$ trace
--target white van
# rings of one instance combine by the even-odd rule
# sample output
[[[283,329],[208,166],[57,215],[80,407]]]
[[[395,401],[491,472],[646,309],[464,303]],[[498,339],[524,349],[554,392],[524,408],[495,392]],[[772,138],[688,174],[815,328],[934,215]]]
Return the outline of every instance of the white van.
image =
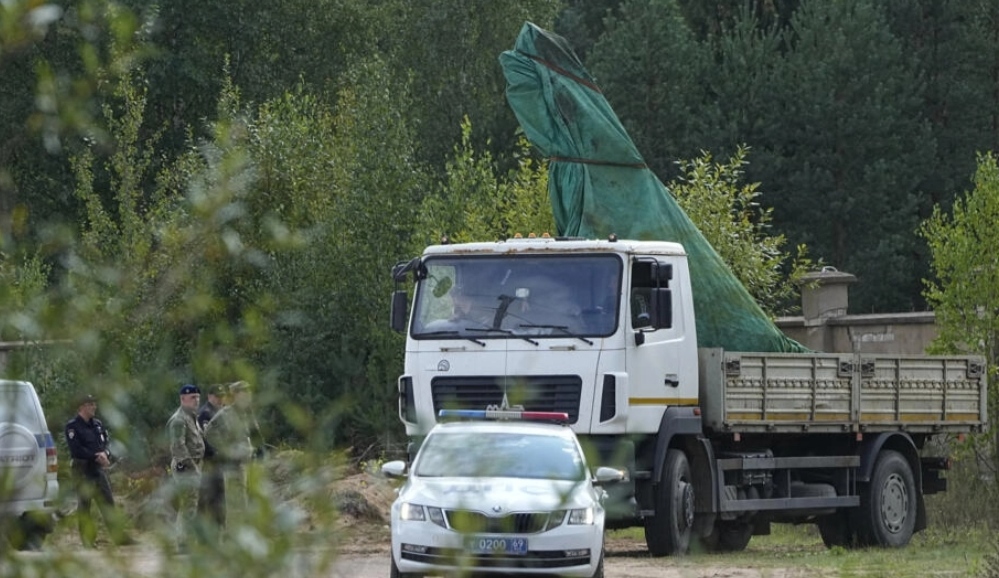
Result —
[[[57,450],[35,390],[31,382],[0,380],[0,535],[6,535],[13,546],[23,549],[33,549],[39,547],[46,534],[52,530],[58,499]]]

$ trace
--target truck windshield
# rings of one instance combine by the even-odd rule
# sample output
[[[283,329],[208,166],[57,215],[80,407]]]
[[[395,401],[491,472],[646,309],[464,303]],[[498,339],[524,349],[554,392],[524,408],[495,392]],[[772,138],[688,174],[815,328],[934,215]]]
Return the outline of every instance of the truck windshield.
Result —
[[[588,337],[607,337],[615,332],[621,300],[621,259],[615,255],[598,254],[580,255],[534,256],[515,254],[495,256],[433,256],[425,260],[428,276],[418,284],[411,334],[416,339],[500,339]]]

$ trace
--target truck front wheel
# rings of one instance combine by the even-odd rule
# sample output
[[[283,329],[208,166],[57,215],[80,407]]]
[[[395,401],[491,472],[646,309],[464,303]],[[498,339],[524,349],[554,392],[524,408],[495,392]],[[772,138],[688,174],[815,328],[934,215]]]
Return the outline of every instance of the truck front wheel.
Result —
[[[656,516],[645,518],[645,534],[648,550],[653,556],[682,555],[688,552],[691,538],[694,516],[694,492],[690,467],[687,457],[681,450],[670,449],[667,454],[662,476],[655,490],[654,504]]]
[[[905,546],[911,539],[915,526],[918,495],[913,473],[907,460],[898,452],[891,450],[884,450],[879,454],[872,473],[869,485],[861,494],[858,532],[862,537],[862,541],[874,545],[895,548]]]

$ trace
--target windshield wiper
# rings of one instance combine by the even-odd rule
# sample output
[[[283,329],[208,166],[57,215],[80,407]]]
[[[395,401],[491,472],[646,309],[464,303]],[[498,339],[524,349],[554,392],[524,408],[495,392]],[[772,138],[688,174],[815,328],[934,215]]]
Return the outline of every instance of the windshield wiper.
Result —
[[[567,326],[561,325],[530,324],[519,324],[518,327],[528,329],[551,329],[559,331],[568,336],[576,338],[589,345],[593,345],[593,341],[569,331]]]
[[[530,337],[515,334],[513,331],[507,329],[490,327],[491,328],[465,328],[466,331],[479,332],[498,332],[522,339],[532,344],[537,346],[538,342],[529,338]]]
[[[458,337],[460,336],[460,332],[456,330],[439,330],[435,331],[425,332],[418,334],[421,337],[430,337],[451,336]],[[473,337],[463,336],[466,339],[484,347],[485,343]],[[466,328],[466,330],[471,330],[470,328]]]

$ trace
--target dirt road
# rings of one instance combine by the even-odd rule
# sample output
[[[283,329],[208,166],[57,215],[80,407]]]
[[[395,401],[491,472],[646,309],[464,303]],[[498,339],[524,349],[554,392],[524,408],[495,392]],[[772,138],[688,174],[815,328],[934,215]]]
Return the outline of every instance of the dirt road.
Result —
[[[669,558],[652,558],[644,550],[644,545],[625,541],[609,542],[605,564],[605,578],[794,578],[819,575],[814,568],[766,568],[758,569],[733,567],[724,564],[724,557],[718,557],[717,564],[695,566]],[[389,554],[387,549],[381,552],[349,553],[338,558],[333,569],[332,578],[387,578],[389,574]]]
[[[669,558],[651,558],[644,549],[644,545],[633,540],[608,540],[605,562],[605,577],[611,578],[794,578],[818,575],[815,568],[804,567],[782,568],[743,568],[725,564],[725,558],[721,556],[707,564]],[[123,575],[149,577],[179,575],[191,575],[184,572],[186,557],[165,556],[159,548],[151,544],[140,545],[121,548],[109,559],[103,552],[81,550],[75,553],[77,560]],[[329,570],[318,575],[306,571],[301,574],[293,571],[282,578],[387,578],[389,574],[389,550],[387,544],[369,543],[347,545],[337,557]],[[19,554],[26,559],[48,556],[45,552]],[[303,569],[314,566],[309,563],[292,565]],[[309,552],[301,552],[302,557],[309,558]]]

